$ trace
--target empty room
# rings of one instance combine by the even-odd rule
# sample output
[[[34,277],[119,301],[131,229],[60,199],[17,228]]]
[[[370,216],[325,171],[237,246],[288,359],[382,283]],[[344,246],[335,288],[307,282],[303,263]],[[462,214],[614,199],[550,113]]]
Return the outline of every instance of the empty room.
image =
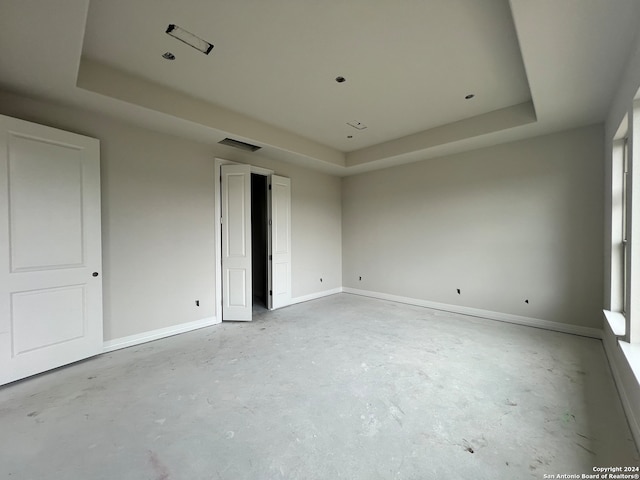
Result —
[[[640,240],[640,124],[640,1],[636,0],[297,0],[2,0],[0,10],[0,477],[15,480],[52,479],[225,479],[640,479]]]

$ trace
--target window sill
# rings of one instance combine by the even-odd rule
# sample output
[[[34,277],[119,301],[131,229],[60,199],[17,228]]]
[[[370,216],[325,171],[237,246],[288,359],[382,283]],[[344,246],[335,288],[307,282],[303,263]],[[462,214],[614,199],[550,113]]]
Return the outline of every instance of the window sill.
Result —
[[[635,376],[636,380],[640,385],[640,344],[632,344],[619,340],[618,342],[630,367],[633,372]]]
[[[607,310],[603,310],[604,315],[607,322],[613,333],[617,337],[624,337],[626,332],[626,323],[625,318],[623,314],[618,312],[612,312]]]

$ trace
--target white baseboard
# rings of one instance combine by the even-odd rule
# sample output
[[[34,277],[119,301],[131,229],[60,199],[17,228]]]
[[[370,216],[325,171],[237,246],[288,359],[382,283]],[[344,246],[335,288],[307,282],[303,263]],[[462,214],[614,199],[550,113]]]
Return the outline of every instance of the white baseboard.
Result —
[[[619,356],[614,352],[610,351],[609,342],[607,341],[603,341],[604,349],[614,380],[616,386],[626,415],[629,426],[637,448],[640,450],[640,423],[636,417],[626,389],[620,373],[620,367],[617,359],[624,354],[621,351]],[[618,344],[618,340],[614,337],[615,348],[620,348]]]
[[[342,292],[358,295],[370,297],[434,309],[444,311],[499,321],[555,331],[588,337],[602,339],[602,332],[600,329],[567,324],[534,318],[490,311],[469,307],[459,306],[400,296],[383,293],[344,287]]]
[[[342,286],[334,289],[329,290],[310,294],[298,297],[292,298],[290,304],[291,305],[295,304],[309,301],[336,294],[344,292]]]
[[[108,352],[141,344],[151,341],[175,335],[210,326],[220,323],[215,317],[208,317],[199,320],[173,326],[145,332],[116,339],[105,341],[103,347],[103,352]]]

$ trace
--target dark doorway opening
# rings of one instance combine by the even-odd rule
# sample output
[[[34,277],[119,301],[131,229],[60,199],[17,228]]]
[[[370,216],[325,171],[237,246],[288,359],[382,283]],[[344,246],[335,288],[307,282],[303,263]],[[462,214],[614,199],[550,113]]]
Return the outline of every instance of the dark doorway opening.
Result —
[[[251,187],[252,261],[252,272],[253,304],[254,310],[264,308],[268,308],[267,304],[268,294],[267,288],[268,284],[267,279],[268,271],[267,267],[268,263],[268,243],[267,178],[266,176],[251,173]]]

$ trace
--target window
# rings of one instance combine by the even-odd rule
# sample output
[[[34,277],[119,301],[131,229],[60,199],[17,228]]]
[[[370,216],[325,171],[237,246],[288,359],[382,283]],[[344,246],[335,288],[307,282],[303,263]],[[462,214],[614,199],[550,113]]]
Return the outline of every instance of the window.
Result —
[[[625,259],[624,308],[626,324],[626,331],[625,340],[630,343],[640,344],[640,101],[636,99],[633,106],[631,121],[629,127],[629,133],[626,139],[625,172],[626,183],[625,200],[625,221],[624,225],[626,237],[624,251]],[[639,161],[634,161],[635,157]]]
[[[612,187],[611,196],[611,227],[611,291],[610,310],[619,314],[607,316],[612,324],[611,319],[616,316],[617,328],[614,329],[617,336],[623,336],[625,332],[624,316],[627,295],[625,294],[627,282],[626,275],[626,263],[628,243],[626,230],[627,226],[626,216],[627,210],[626,202],[628,197],[626,187],[626,173],[628,162],[628,143],[627,117],[625,117],[619,128],[613,143],[612,158],[611,183]]]
[[[623,120],[614,138],[612,150],[611,191],[611,270],[610,311],[604,312],[614,333],[628,343],[640,344],[640,162],[635,162],[639,166],[634,172],[634,156],[640,157],[640,100],[636,100],[628,115]]]
[[[630,193],[628,187],[629,160],[628,149],[629,141],[627,135],[622,140],[621,150],[622,176],[621,207],[621,238],[622,284],[622,308],[621,308],[623,315],[627,316],[626,314],[629,304],[629,293],[628,289],[629,281],[629,271],[628,267],[629,255],[629,240],[628,229],[629,221],[628,217],[629,211]]]

